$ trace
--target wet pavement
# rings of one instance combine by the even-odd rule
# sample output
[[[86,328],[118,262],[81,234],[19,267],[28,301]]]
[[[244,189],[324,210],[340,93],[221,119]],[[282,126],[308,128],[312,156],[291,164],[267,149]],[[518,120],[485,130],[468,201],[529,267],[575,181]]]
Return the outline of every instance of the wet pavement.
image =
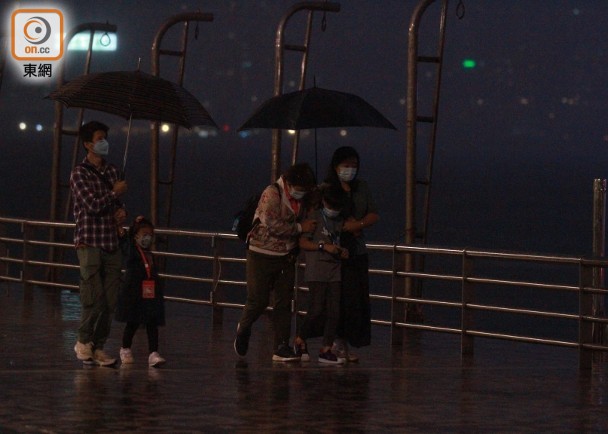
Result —
[[[103,432],[180,433],[209,432],[581,432],[608,432],[608,375],[605,362],[599,360],[591,372],[580,373],[576,351],[571,349],[477,339],[474,357],[461,359],[458,336],[421,332],[409,333],[403,347],[390,347],[387,327],[374,327],[372,346],[358,350],[361,360],[342,367],[320,365],[316,362],[272,363],[268,321],[263,317],[255,324],[247,361],[240,361],[231,347],[239,311],[226,311],[223,327],[211,327],[209,307],[167,303],[167,326],[161,329],[160,352],[168,361],[162,368],[148,368],[145,331],[140,329],[134,340],[135,365],[111,368],[87,367],[76,360],[73,350],[79,313],[78,295],[68,291],[35,288],[28,298],[20,286],[0,282],[0,432],[78,433]],[[117,357],[123,325],[116,323],[105,351]],[[312,340],[310,348],[313,355],[320,342]]]

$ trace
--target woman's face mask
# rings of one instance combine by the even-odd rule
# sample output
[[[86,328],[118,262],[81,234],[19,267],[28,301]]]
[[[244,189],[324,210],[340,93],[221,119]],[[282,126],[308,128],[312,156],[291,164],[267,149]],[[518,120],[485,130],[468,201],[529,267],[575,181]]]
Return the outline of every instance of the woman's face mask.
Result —
[[[337,170],[337,174],[339,179],[344,182],[348,182],[352,181],[355,177],[357,173],[357,169],[356,167],[352,167],[338,166]]]
[[[150,234],[138,234],[135,238],[136,243],[143,249],[148,249],[152,246],[153,236]]]
[[[104,156],[108,155],[109,151],[109,144],[107,140],[105,139],[101,139],[94,143],[93,152],[98,155]]]
[[[306,194],[306,191],[302,191],[296,190],[292,187],[290,187],[289,192],[290,196],[295,199],[298,200],[302,199]]]

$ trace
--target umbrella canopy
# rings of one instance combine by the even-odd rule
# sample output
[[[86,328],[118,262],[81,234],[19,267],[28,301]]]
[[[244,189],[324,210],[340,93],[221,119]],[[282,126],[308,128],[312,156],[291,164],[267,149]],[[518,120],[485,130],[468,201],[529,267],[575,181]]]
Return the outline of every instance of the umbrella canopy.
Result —
[[[189,128],[196,126],[217,126],[207,111],[195,97],[180,85],[158,77],[138,71],[114,71],[82,75],[66,83],[50,94],[46,98],[62,102],[67,107],[76,107],[101,111],[121,116],[127,119],[142,119],[170,123]]]
[[[257,128],[298,130],[318,128],[363,126],[396,129],[394,125],[372,106],[357,95],[315,87],[293,92],[273,97],[262,104],[239,129],[238,131]]]

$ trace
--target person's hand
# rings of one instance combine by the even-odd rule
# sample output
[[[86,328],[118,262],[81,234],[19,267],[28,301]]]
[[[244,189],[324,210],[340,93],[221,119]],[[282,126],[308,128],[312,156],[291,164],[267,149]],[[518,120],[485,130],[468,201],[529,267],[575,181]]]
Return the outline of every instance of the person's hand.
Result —
[[[301,222],[301,226],[303,234],[304,233],[311,233],[315,231],[317,223],[316,220],[312,219],[308,219]]]
[[[343,259],[348,259],[349,257],[349,250],[345,248],[340,248],[340,258]]]
[[[122,180],[119,180],[114,183],[112,191],[114,192],[116,196],[120,196],[125,193],[126,193],[127,189],[127,185],[126,181]]]
[[[361,223],[352,217],[351,217],[343,223],[343,231],[352,233],[355,237],[359,237],[360,236],[362,231],[361,228]]]
[[[341,253],[341,249],[340,247],[336,245],[331,243],[328,243],[324,245],[325,249],[325,251],[333,255],[338,255]]]

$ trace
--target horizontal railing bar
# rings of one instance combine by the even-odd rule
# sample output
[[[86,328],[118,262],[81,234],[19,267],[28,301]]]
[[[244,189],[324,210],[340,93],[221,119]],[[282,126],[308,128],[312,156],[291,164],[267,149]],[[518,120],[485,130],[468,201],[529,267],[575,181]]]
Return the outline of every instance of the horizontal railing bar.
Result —
[[[28,245],[41,246],[60,247],[68,249],[74,249],[74,244],[62,243],[54,242],[50,242],[34,240],[28,240],[24,242]]]
[[[194,304],[205,305],[209,305],[213,304],[210,301],[206,300],[194,299],[179,297],[173,296],[169,296],[165,295],[163,299],[170,301],[187,303]]]
[[[461,330],[459,329],[447,327],[437,326],[433,326],[424,324],[412,323],[395,322],[391,324],[397,327],[411,329],[426,331],[431,331],[448,333],[455,334],[461,334]]]
[[[54,268],[79,269],[78,265],[71,264],[57,263],[45,261],[32,260],[28,260],[24,262],[29,265],[38,266],[42,266]]]
[[[22,278],[20,277],[14,277],[6,275],[2,275],[1,277],[0,275],[0,281],[5,280],[5,281],[18,282],[22,282]]]
[[[394,275],[401,277],[410,277],[430,279],[440,280],[455,281],[461,281],[463,280],[462,276],[454,275],[446,275],[427,273],[415,272],[411,272],[397,271]]]
[[[203,283],[213,283],[215,279],[209,278],[198,277],[192,276],[183,276],[171,274],[163,273],[159,273],[158,276],[167,279],[182,281],[185,281]]]
[[[0,242],[10,243],[15,244],[23,244],[23,238],[14,238],[4,237],[0,237]]]
[[[578,320],[581,316],[577,314],[572,314],[560,312],[552,312],[542,311],[520,308],[504,307],[498,306],[484,305],[472,303],[467,303],[466,308],[474,310],[485,311],[509,313],[555,318],[569,319]]]
[[[564,341],[549,339],[541,338],[529,337],[514,335],[499,333],[488,332],[473,330],[467,330],[465,334],[472,336],[490,338],[494,338],[506,340],[524,342],[531,343],[548,344],[557,346],[572,347],[579,347],[579,344],[575,342]]]
[[[153,253],[155,256],[173,258],[195,259],[200,260],[205,260],[210,261],[214,259],[214,256],[210,255],[202,255],[183,253],[177,253],[161,251],[154,251]]]
[[[577,286],[566,285],[556,284],[549,284],[533,282],[518,281],[514,280],[494,279],[487,278],[467,277],[465,281],[472,283],[487,283],[495,285],[515,286],[530,287],[542,289],[557,289],[567,291],[577,291],[578,293],[579,287]]]
[[[56,282],[43,281],[31,279],[26,279],[28,280],[23,280],[24,283],[41,286],[46,286],[63,288],[78,289],[79,289],[79,285],[71,284]]]

